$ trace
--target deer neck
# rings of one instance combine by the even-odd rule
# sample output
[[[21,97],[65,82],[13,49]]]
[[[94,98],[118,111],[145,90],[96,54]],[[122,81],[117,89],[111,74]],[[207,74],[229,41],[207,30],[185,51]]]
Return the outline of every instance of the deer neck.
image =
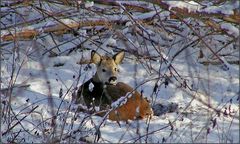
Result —
[[[92,80],[94,83],[98,83],[103,85],[103,84],[100,80],[96,72],[95,74],[92,79]]]
[[[102,83],[99,78],[97,74],[97,72],[90,81],[92,82],[94,86],[94,90],[92,91],[95,91],[97,95],[102,95],[107,98],[107,99],[110,105],[112,101],[112,99],[110,95],[109,95],[106,89],[107,85]]]

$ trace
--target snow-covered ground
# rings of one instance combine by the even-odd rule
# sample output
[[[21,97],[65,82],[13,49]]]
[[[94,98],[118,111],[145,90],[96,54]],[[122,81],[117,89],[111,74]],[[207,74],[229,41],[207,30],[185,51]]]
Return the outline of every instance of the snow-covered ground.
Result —
[[[94,142],[125,143],[135,142],[162,143],[160,142],[174,143],[239,143],[239,65],[230,64],[222,57],[224,64],[214,65],[203,65],[198,58],[199,49],[203,50],[204,56],[208,59],[213,55],[201,42],[193,48],[191,44],[188,49],[183,48],[198,37],[191,34],[191,30],[181,23],[171,21],[179,27],[181,36],[175,35],[169,35],[164,31],[160,32],[149,26],[144,27],[146,37],[150,34],[149,38],[160,44],[155,47],[149,41],[145,43],[142,37],[138,37],[130,32],[134,27],[131,22],[127,23],[128,27],[124,27],[120,32],[126,36],[132,46],[128,47],[120,40],[115,38],[116,34],[112,32],[107,33],[101,38],[94,36],[82,45],[82,49],[77,49],[70,53],[65,52],[83,42],[87,37],[74,38],[70,33],[62,36],[54,36],[54,42],[50,35],[41,34],[42,38],[27,41],[5,42],[2,51],[1,71],[2,89],[6,89],[1,94],[3,116],[1,125],[2,141],[5,143],[14,141],[20,143],[59,141],[69,143],[89,141]],[[117,51],[107,44],[124,49],[128,51],[124,60],[120,67],[119,81],[127,83],[133,87],[137,87],[153,103],[177,103],[179,107],[175,112],[153,117],[149,122],[145,119],[118,123],[81,112],[76,112],[77,105],[72,102],[72,95],[76,94],[76,89],[95,74],[96,67],[92,64],[78,64],[78,61],[89,60],[91,50],[96,50],[102,54],[108,53],[112,54]],[[223,46],[222,42],[230,42],[229,37],[221,35],[211,35],[203,39],[215,50]],[[220,25],[236,37],[240,35],[233,24],[225,23]],[[137,50],[140,55],[155,56],[152,60],[141,57],[137,58],[130,51]],[[226,53],[232,53],[239,60],[234,44],[230,44]],[[52,51],[62,55],[51,57],[46,51],[57,45],[59,46]],[[193,10],[197,3],[191,2],[194,6],[186,5],[184,6]],[[208,33],[208,29],[199,29],[200,34]],[[87,36],[87,31],[80,29],[79,33]],[[101,41],[102,44],[94,45],[91,41]],[[168,63],[162,62],[162,57],[166,59]],[[11,101],[10,110],[6,104]],[[35,27],[40,27],[44,24],[36,24]],[[184,51],[175,56],[182,48]],[[14,85],[12,91],[7,89]],[[173,2],[172,7],[178,6]],[[87,7],[93,7],[90,3]],[[15,52],[14,47],[18,48]]]

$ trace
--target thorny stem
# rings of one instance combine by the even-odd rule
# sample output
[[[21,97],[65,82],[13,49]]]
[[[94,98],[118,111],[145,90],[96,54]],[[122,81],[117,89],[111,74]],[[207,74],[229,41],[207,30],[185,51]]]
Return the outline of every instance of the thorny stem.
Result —
[[[199,38],[206,47],[216,56],[219,60],[220,61],[224,64],[224,62],[217,54],[203,39],[201,35],[193,29],[193,27],[186,22],[186,21],[176,14],[175,14],[178,18],[192,30]]]
[[[2,74],[1,70],[2,72],[2,50],[1,43],[2,45],[1,41],[1,37],[0,39],[0,143],[2,143],[2,95],[3,97],[2,90],[2,77],[1,72]],[[1,6],[0,8],[0,20],[2,16],[1,10]],[[1,33],[1,23],[0,25],[0,35]],[[0,0],[0,6],[2,3],[1,2],[3,1]]]
[[[52,88],[49,82],[48,83],[49,78],[47,74],[46,68],[44,63],[42,59],[40,59],[41,68],[43,73],[43,76],[45,80],[48,92],[48,102],[50,106],[51,110],[50,110],[53,117],[51,127],[52,125],[53,131],[52,135],[53,133],[52,139],[54,140],[55,137],[57,124],[56,123],[56,118],[57,116],[55,114],[54,107],[54,103],[52,93]],[[39,50],[38,53],[40,53]]]
[[[7,131],[3,132],[2,136],[3,135],[7,134],[10,130],[11,130],[22,121],[28,116],[30,115],[25,115],[24,117],[20,119],[17,123],[10,127]],[[38,106],[35,106],[29,113],[29,114],[33,112],[37,107],[38,109]]]

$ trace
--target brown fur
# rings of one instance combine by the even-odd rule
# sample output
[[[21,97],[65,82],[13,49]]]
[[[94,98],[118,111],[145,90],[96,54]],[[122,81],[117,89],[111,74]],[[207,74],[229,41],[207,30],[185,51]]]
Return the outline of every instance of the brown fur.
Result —
[[[106,91],[115,101],[122,96],[125,96],[128,92],[132,93],[130,98],[128,98],[126,103],[116,109],[111,111],[109,114],[109,119],[115,121],[122,121],[133,120],[138,118],[142,119],[150,116],[153,115],[153,112],[149,102],[138,92],[137,91],[133,91],[133,88],[126,84],[121,82],[120,82],[115,85],[111,85],[107,86]],[[138,114],[137,110],[138,108],[139,112]]]

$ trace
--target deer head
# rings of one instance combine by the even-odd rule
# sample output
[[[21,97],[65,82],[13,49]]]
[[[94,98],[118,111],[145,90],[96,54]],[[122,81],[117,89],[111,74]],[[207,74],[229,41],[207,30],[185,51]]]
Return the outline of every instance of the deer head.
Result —
[[[117,82],[117,78],[119,71],[118,65],[121,63],[124,58],[125,54],[123,51],[120,52],[111,57],[107,56],[102,56],[95,51],[93,50],[91,53],[91,62],[95,64],[97,66],[97,70],[95,75],[93,79],[96,82],[100,82],[104,84],[110,84],[115,85]]]

